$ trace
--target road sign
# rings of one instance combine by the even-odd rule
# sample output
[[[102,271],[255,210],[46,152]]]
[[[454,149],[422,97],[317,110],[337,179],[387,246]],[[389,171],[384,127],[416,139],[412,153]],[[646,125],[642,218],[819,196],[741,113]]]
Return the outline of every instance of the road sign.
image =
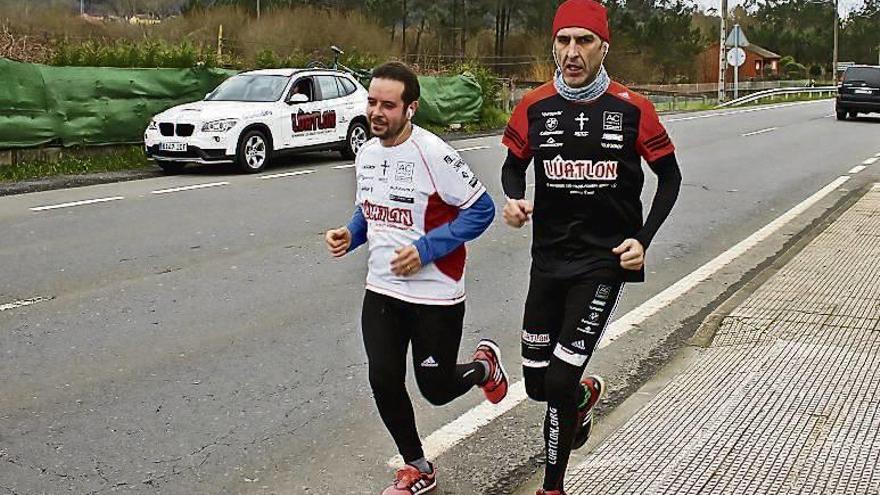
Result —
[[[746,56],[745,51],[741,48],[737,47],[730,50],[727,54],[727,58],[728,64],[734,67],[739,67],[743,65],[746,60]]]
[[[731,30],[726,40],[725,44],[728,48],[737,47],[744,47],[750,44],[739,24],[735,24]]]

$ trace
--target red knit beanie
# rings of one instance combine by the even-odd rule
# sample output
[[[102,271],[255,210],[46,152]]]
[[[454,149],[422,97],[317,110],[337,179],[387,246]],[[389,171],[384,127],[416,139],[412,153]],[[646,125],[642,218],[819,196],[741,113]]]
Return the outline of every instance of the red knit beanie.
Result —
[[[593,0],[567,0],[560,5],[556,13],[553,25],[553,35],[555,36],[561,29],[569,27],[579,27],[588,29],[596,34],[604,41],[610,43],[610,32],[608,24],[607,11],[605,7],[599,3]]]

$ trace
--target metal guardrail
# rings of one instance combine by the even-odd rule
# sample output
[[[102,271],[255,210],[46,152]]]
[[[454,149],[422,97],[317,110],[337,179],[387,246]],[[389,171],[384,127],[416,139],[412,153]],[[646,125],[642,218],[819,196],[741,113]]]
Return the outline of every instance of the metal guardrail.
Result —
[[[680,84],[636,84],[631,86],[631,89],[640,92],[664,92],[680,94],[695,94],[700,93],[713,94],[717,94],[719,85],[716,81],[712,83]],[[739,92],[751,92],[771,89],[793,87],[809,87],[811,80],[776,80],[772,81],[739,81]],[[725,86],[726,90],[732,93],[733,89],[733,84],[729,81]]]
[[[769,98],[779,96],[786,96],[792,94],[820,94],[828,93],[830,97],[837,93],[837,86],[824,86],[820,87],[798,87],[778,88],[761,91],[720,104],[717,108],[733,107],[758,101],[765,98]]]

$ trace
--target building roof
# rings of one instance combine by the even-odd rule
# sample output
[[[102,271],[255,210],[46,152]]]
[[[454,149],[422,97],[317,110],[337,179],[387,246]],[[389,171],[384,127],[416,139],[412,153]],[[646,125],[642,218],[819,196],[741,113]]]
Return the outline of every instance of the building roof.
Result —
[[[781,59],[781,56],[764,48],[757,45],[753,43],[751,43],[744,49],[756,54],[765,59]]]

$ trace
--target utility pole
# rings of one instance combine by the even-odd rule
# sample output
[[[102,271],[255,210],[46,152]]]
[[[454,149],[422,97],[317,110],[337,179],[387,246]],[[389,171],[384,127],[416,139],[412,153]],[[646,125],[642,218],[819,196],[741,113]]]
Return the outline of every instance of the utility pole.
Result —
[[[260,0],[256,0],[256,8],[257,20],[260,20],[261,14],[261,8]]]
[[[407,60],[407,18],[408,14],[407,10],[407,1],[403,0],[402,5],[403,9],[402,24],[402,45],[404,60]]]
[[[84,0],[80,0],[80,16],[83,17],[85,12],[84,9]]]
[[[720,21],[719,62],[719,75],[718,98],[719,103],[725,101],[726,97],[726,92],[725,88],[726,80],[726,67],[727,63],[726,56],[726,28],[727,6],[727,0],[721,0]]]
[[[462,5],[462,12],[461,16],[462,20],[461,45],[461,54],[462,58],[465,58],[466,51],[467,35],[467,0],[463,0]]]
[[[222,59],[223,53],[222,55],[223,37],[223,25],[221,24],[218,31],[217,50],[217,65],[222,67]]]
[[[734,25],[735,33],[734,50],[738,53],[740,49],[740,40],[739,35],[741,31],[738,24]],[[738,82],[739,64],[734,69],[734,100],[738,99]]]
[[[838,29],[839,19],[838,4],[838,0],[834,0],[834,15],[833,38],[833,81],[836,86],[838,82]]]

